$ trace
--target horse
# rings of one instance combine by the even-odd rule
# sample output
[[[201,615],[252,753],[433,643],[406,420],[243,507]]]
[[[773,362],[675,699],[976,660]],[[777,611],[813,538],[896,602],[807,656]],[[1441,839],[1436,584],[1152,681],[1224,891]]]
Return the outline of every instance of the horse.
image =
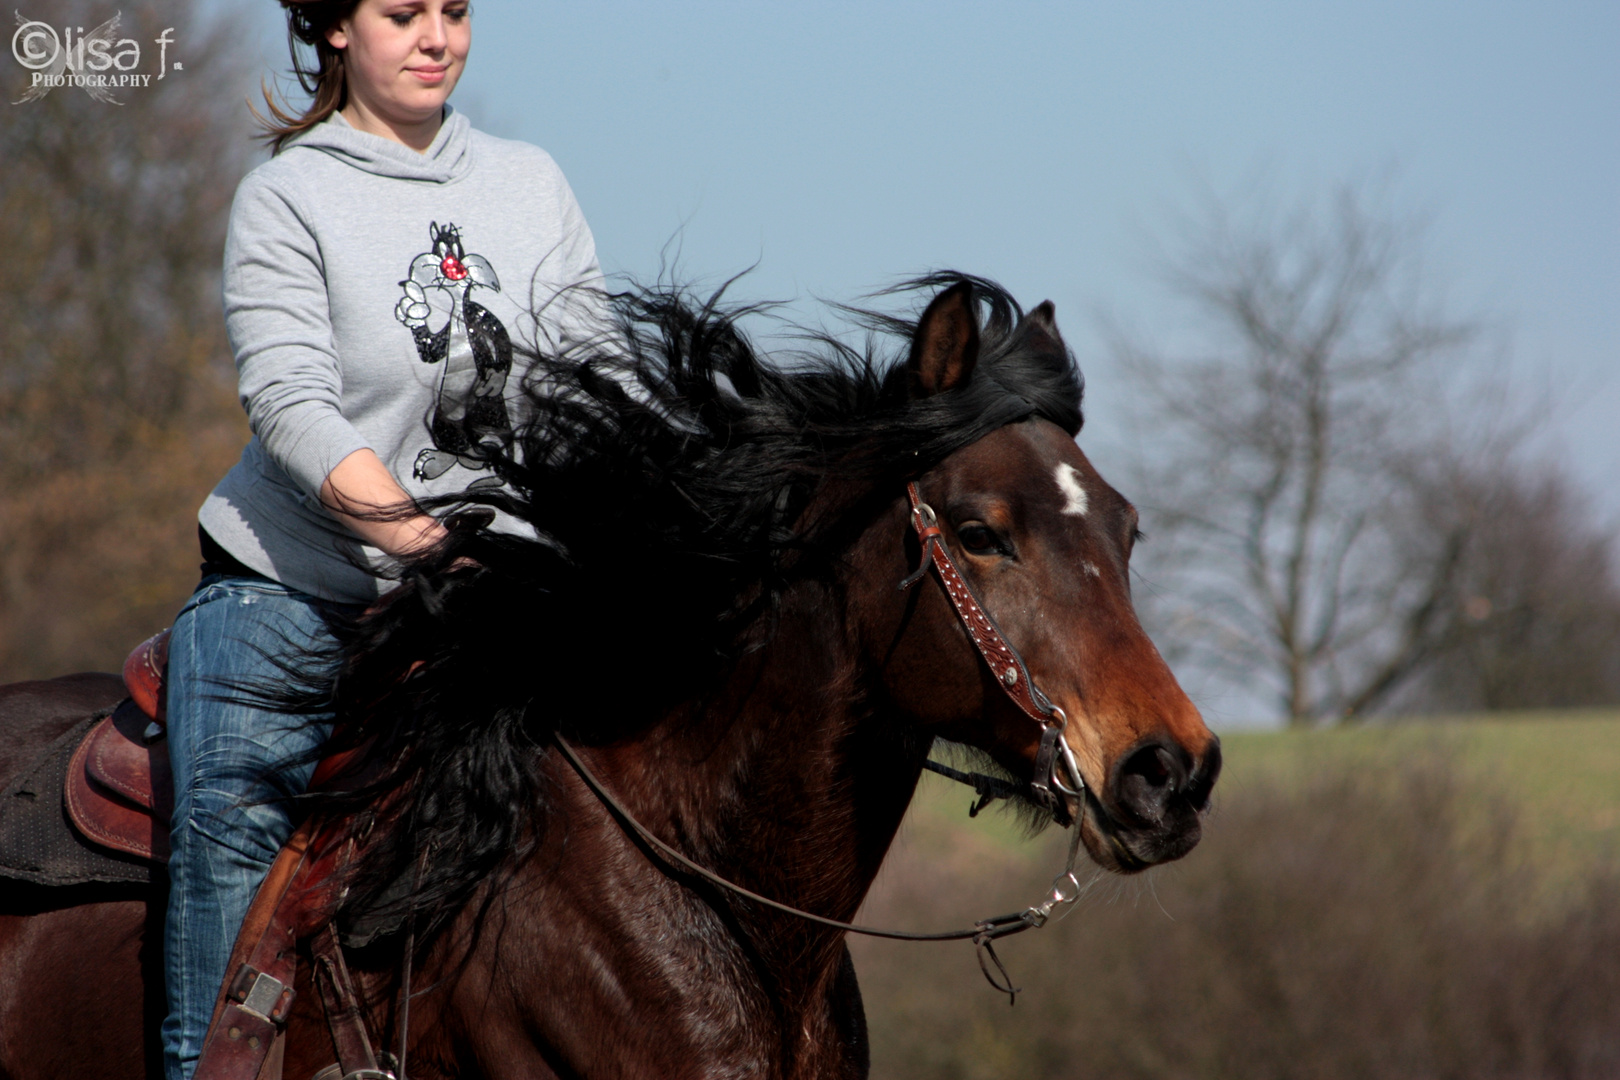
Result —
[[[785,358],[758,350],[741,326],[751,310],[665,286],[615,296],[616,328],[577,353],[529,356],[528,419],[509,453],[488,461],[503,483],[461,495],[448,542],[406,568],[400,586],[344,632],[341,654],[290,669],[286,686],[266,689],[290,710],[335,709],[342,738],[382,769],[345,793],[311,795],[310,813],[346,816],[358,841],[335,914],[357,942],[348,959],[369,1021],[414,1077],[856,1077],[868,1072],[866,1024],[844,930],[763,904],[672,862],[618,818],[558,751],[565,746],[647,835],[719,879],[828,920],[849,921],[873,883],[936,741],[1031,792],[1058,729],[1059,799],[1020,801],[1032,825],[1070,822],[1092,862],[1127,875],[1183,856],[1196,844],[1220,766],[1220,747],[1135,617],[1128,571],[1138,514],[1078,449],[1083,383],[1048,301],[1026,312],[994,282],[943,272],[907,284],[928,302],[916,318],[848,308],[865,338],[821,334]],[[154,1076],[161,896],[34,890],[0,899],[0,1078]],[[80,676],[0,690],[0,774],[17,768],[73,720],[121,693],[106,677]],[[1019,658],[1018,670],[993,670],[928,565],[936,545]],[[304,964],[287,1030],[285,1076],[310,1077],[333,1059]],[[1050,718],[1040,724],[1007,693],[1020,676]]]

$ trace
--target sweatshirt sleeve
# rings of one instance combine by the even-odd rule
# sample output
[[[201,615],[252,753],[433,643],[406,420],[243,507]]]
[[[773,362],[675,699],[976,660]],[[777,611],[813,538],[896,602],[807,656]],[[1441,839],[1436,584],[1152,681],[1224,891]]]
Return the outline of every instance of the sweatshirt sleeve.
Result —
[[[535,307],[540,316],[541,330],[554,337],[550,344],[561,348],[600,341],[611,329],[606,293],[606,281],[600,266],[593,236],[576,198],[560,169],[547,155],[544,160],[550,175],[544,180],[557,191],[560,242],[547,257],[546,275],[555,285],[557,291],[554,297],[534,297]]]
[[[267,454],[315,501],[330,471],[347,456],[369,444],[341,414],[342,377],[334,342],[321,252],[307,219],[288,194],[254,173],[241,183],[233,203],[226,242],[223,287],[226,324],[239,375],[239,394],[253,431]]]

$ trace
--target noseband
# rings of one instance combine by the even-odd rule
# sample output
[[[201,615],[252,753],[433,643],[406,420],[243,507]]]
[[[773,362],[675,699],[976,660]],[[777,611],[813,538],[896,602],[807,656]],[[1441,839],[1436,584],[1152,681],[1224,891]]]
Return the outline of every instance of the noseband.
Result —
[[[755,893],[696,863],[641,824],[586,765],[568,740],[554,732],[554,742],[581,780],[632,839],[639,840],[642,851],[666,869],[679,868],[725,890],[776,911],[840,931],[896,940],[925,941],[972,940],[977,948],[980,967],[989,983],[1014,1001],[1018,992],[992,944],[996,939],[1043,926],[1054,913],[1076,903],[1083,891],[1075,872],[1081,831],[1067,800],[1083,808],[1084,782],[1070,747],[1062,736],[1067,716],[1033,683],[1023,658],[1009,642],[952,560],[934,510],[920,499],[916,482],[907,482],[910,517],[921,547],[920,565],[899,584],[902,591],[910,589],[933,567],[952,605],[998,685],[1022,712],[1042,727],[1032,781],[1024,785],[980,774],[963,773],[929,760],[924,763],[931,770],[974,787],[982,796],[973,814],[992,798],[1023,795],[1052,812],[1058,823],[1072,828],[1066,864],[1042,901],[1024,910],[979,921],[972,928],[935,933],[920,933],[872,928],[817,915]]]

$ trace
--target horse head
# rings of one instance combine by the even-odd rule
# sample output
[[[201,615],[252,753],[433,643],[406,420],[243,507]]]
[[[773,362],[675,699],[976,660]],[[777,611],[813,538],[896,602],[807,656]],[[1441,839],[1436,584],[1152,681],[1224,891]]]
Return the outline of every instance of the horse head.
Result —
[[[1221,765],[1220,746],[1138,622],[1131,599],[1128,562],[1137,533],[1137,512],[1099,475],[1064,426],[1028,413],[948,455],[915,480],[920,500],[938,523],[942,542],[971,591],[1023,661],[1037,701],[1049,706],[1084,784],[1077,822],[1090,857],[1107,869],[1128,873],[1180,857],[1193,847]],[[876,533],[885,538],[860,552],[866,592],[858,599],[864,645],[891,702],[927,732],[984,752],[1015,776],[1035,780],[1043,725],[1005,691],[1019,671],[991,671],[939,581],[921,581],[900,602],[894,585],[920,564],[922,544],[905,520],[912,507],[898,497]],[[995,364],[1023,355],[1043,355],[1056,365],[1071,363],[1047,302],[1000,331],[994,355],[981,364],[981,331],[973,288],[964,282],[936,295],[918,324],[902,379],[912,403],[969,393],[975,380],[996,380]]]

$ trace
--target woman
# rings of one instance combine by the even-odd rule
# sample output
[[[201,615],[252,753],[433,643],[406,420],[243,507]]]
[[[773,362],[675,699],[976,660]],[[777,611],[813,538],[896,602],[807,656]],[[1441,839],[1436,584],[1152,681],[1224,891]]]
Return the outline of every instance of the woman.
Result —
[[[292,828],[285,797],[302,792],[314,767],[299,763],[326,736],[323,727],[218,698],[230,688],[279,678],[278,652],[330,643],[322,608],[372,603],[388,586],[389,565],[442,539],[444,526],[413,508],[417,499],[500,482],[482,469],[479,446],[505,444],[520,374],[512,369],[513,338],[564,349],[590,331],[588,296],[600,280],[593,240],[563,176],[543,150],[479,134],[445,104],[466,64],[471,35],[467,0],[285,0],[296,67],[299,41],[316,49],[317,67],[299,74],[314,101],[300,116],[275,107],[265,122],[275,156],[243,179],[233,205],[225,251],[224,309],[254,438],[199,511],[204,577],[175,623],[170,652],[168,731],[176,784],[166,956],[170,1014],[163,1029],[167,1076],[179,1080],[194,1070],[233,942],[254,891]]]

